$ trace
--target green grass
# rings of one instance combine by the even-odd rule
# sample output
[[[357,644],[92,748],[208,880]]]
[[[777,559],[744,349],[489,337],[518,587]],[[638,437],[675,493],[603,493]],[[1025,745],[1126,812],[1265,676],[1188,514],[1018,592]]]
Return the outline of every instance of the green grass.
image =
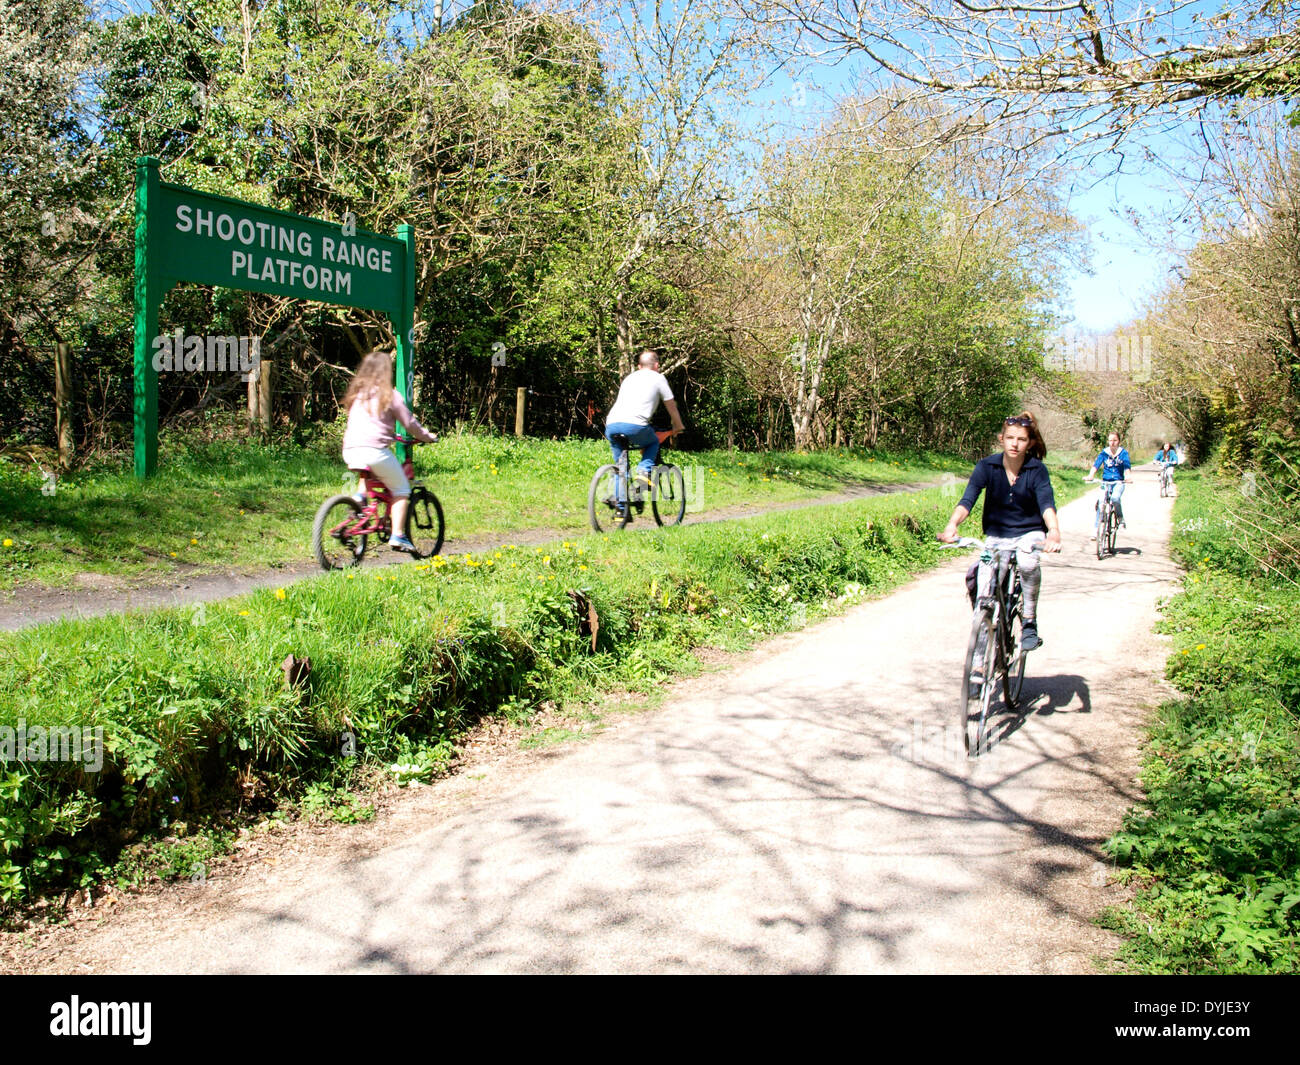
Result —
[[[1161,628],[1175,640],[1166,672],[1182,696],[1163,705],[1152,724],[1141,776],[1147,802],[1129,811],[1122,829],[1106,845],[1136,893],[1131,905],[1112,909],[1104,920],[1129,938],[1121,957],[1134,971],[1154,973],[1264,973],[1300,971],[1300,624],[1300,587],[1261,573],[1259,564],[1237,545],[1230,507],[1240,499],[1236,483],[1219,485],[1209,475],[1181,472],[1172,550],[1186,570],[1182,591],[1165,606]]]
[[[0,458],[0,543],[0,589],[23,583],[68,585],[81,573],[142,577],[308,563],[311,521],[321,501],[344,488],[345,475],[336,440],[330,434],[314,448],[240,441],[188,444],[175,436],[161,441],[159,473],[143,484],[124,466],[100,467],[59,478],[53,496],[43,495],[37,469]],[[452,434],[437,445],[417,448],[416,469],[445,504],[449,537],[460,538],[532,529],[578,530],[586,526],[586,492],[592,473],[610,454],[603,440],[556,441]],[[964,478],[970,465],[944,456],[839,450],[802,455],[670,451],[674,460],[685,468],[692,513],[707,513],[738,504],[759,506],[810,499],[857,484],[937,481],[950,472]]]

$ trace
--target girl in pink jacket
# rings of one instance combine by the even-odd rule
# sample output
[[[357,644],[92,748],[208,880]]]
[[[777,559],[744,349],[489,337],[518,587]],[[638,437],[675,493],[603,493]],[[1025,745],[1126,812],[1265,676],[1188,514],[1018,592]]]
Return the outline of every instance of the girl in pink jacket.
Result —
[[[404,534],[411,487],[402,466],[389,447],[396,441],[395,424],[400,423],[410,437],[430,443],[436,442],[437,436],[430,433],[414,418],[402,397],[393,387],[394,370],[391,356],[387,352],[373,351],[364,358],[348,388],[343,403],[349,414],[342,446],[342,457],[350,469],[366,469],[385,484],[393,496],[391,511],[393,531],[389,543],[393,550],[413,552],[414,546]],[[364,492],[364,478],[358,490]]]

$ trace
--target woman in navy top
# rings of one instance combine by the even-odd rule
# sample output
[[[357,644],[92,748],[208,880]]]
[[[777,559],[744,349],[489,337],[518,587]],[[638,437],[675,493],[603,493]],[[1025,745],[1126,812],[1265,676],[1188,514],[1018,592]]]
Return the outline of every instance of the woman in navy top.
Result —
[[[1029,549],[1041,542],[1045,551],[1060,552],[1061,543],[1053,490],[1045,464],[1046,447],[1033,416],[1027,411],[1006,419],[999,440],[1003,451],[985,458],[976,465],[963,496],[938,539],[947,543],[957,540],[957,529],[969,514],[981,492],[985,493],[982,523],[988,549],[1016,550],[1023,591],[1022,648],[1029,652],[1042,644],[1036,627],[1036,609],[1042,583],[1038,555]],[[980,564],[979,589],[986,594],[992,575],[990,566]]]
[[[1099,454],[1084,481],[1091,482],[1097,470],[1102,469],[1102,492],[1110,491],[1120,523],[1124,524],[1123,511],[1120,503],[1120,499],[1128,482],[1127,473],[1131,466],[1130,454],[1121,445],[1119,434],[1113,431],[1108,436],[1108,447]],[[1099,496],[1095,515],[1093,540],[1095,540],[1100,517],[1100,496]]]

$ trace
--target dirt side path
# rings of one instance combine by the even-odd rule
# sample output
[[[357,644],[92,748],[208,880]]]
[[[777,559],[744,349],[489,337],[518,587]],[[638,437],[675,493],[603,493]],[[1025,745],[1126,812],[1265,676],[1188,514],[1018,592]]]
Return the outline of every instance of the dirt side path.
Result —
[[[25,585],[0,593],[0,631],[10,631],[65,618],[84,618],[131,610],[178,606],[227,598],[262,588],[283,586],[322,573],[311,557],[310,543],[305,538],[303,551],[305,561],[251,572],[237,571],[178,570],[162,576],[125,580],[94,573],[81,574],[73,587]],[[688,524],[706,523],[850,501],[883,494],[918,491],[944,483],[936,481],[919,484],[863,484],[823,497],[768,506],[734,506],[685,517]],[[442,554],[456,554],[496,548],[507,542],[529,546],[590,533],[586,524],[557,529],[535,529],[447,539]],[[380,545],[368,552],[362,569],[401,564],[409,558]],[[655,527],[648,515],[631,528],[636,532]]]
[[[970,763],[951,723],[970,616],[960,586],[965,557],[843,617],[771,642],[726,671],[677,684],[664,708],[623,721],[593,741],[472,774],[411,794],[375,824],[331,830],[193,886],[183,883],[147,900],[129,900],[98,925],[0,940],[0,962],[11,971],[114,972],[1092,972],[1117,942],[1090,922],[1102,905],[1121,896],[1106,880],[1100,844],[1139,793],[1134,781],[1143,719],[1163,696],[1164,643],[1149,630],[1177,572],[1166,551],[1170,505],[1144,477],[1125,495],[1132,528],[1120,532],[1121,555],[1099,562],[1090,553],[1091,497],[1062,508],[1065,553],[1047,558],[1040,623],[1046,646],[1031,656],[1026,682],[1027,716],[991,754]]]

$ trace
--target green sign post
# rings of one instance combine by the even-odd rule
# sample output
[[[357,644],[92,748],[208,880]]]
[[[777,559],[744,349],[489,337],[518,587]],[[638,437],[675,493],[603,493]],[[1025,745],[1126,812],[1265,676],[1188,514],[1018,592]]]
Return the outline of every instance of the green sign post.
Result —
[[[414,318],[414,229],[400,225],[397,239],[160,182],[158,159],[140,156],[136,163],[134,331],[134,401],[135,469],[138,478],[155,472],[157,460],[158,375],[153,360],[160,301],[176,283],[191,282],[314,300],[386,313],[396,333],[396,386],[409,403],[413,382],[412,345]]]

